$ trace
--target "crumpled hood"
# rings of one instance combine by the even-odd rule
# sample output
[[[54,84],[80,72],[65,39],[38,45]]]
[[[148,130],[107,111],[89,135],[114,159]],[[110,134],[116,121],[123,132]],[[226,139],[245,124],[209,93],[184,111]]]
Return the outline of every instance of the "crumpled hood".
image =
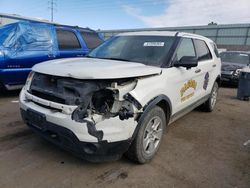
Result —
[[[61,59],[53,60],[38,64],[33,67],[32,70],[40,73],[58,76],[75,78],[78,79],[112,79],[127,78],[145,76],[157,74],[161,74],[161,68],[152,66],[148,66],[140,63],[132,62],[127,62],[114,60],[110,60],[91,58],[67,58]]]
[[[222,71],[234,71],[238,69],[242,69],[243,68],[247,66],[244,64],[235,63],[227,62],[222,62]]]

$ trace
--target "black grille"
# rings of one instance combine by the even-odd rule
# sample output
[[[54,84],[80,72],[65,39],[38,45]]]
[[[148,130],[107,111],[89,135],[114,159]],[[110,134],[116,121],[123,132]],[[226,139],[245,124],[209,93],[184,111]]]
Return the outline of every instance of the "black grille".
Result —
[[[52,95],[46,94],[46,93],[34,90],[31,90],[32,95],[36,96],[43,99],[51,101],[58,103],[65,104],[65,99],[60,98]]]
[[[108,81],[86,80],[82,80],[71,78],[55,76],[38,73],[35,73],[30,87],[29,92],[33,95],[43,99],[62,104],[71,105],[77,105],[81,104],[82,106],[87,107],[92,97],[93,93],[103,88],[108,86],[110,82]]]

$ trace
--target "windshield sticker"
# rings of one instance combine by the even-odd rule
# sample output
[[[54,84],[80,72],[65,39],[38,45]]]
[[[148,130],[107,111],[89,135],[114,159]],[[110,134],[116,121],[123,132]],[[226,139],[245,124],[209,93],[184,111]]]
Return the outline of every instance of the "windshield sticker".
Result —
[[[165,44],[165,42],[144,42],[143,46],[149,47],[153,47],[151,46],[156,47],[163,47]]]
[[[240,54],[240,56],[249,56],[246,54]]]

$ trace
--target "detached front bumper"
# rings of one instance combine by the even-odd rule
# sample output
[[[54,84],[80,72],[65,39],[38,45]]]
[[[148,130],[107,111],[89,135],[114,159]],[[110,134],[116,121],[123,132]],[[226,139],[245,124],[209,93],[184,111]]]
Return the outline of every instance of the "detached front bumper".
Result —
[[[90,129],[86,124],[77,122],[71,119],[71,113],[66,114],[47,107],[36,102],[27,99],[25,95],[27,91],[23,89],[20,94],[20,104],[21,114],[24,121],[32,130],[47,140],[66,150],[71,152],[84,159],[95,162],[111,160],[115,160],[121,157],[123,153],[127,151],[130,145],[132,135],[136,126],[136,122],[132,119],[122,121],[117,118],[111,118],[96,124],[95,127]],[[92,132],[101,132],[103,136],[100,140]],[[39,102],[47,105],[49,101],[44,101],[42,98]],[[51,102],[50,106],[56,105]]]

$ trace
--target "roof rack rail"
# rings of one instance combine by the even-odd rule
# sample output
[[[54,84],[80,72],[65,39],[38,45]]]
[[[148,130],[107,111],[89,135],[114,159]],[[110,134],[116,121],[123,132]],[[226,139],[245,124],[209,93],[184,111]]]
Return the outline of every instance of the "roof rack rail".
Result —
[[[43,23],[53,25],[59,27],[67,27],[75,29],[81,29],[79,30],[83,29],[82,30],[94,31],[96,30],[91,29],[88,27],[80,27],[76,25],[77,26],[73,26],[64,24],[54,23],[44,22],[29,20],[31,21],[27,21],[25,22],[36,23]]]

